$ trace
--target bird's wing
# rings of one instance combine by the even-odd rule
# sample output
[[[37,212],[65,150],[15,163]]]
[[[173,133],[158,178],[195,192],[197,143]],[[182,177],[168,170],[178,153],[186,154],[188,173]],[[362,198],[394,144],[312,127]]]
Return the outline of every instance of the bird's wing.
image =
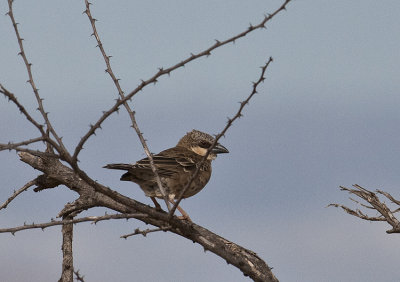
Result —
[[[153,155],[153,160],[158,172],[162,176],[169,176],[183,170],[188,171],[196,168],[196,163],[200,161],[201,157],[200,159],[195,153],[184,148],[176,147],[162,151],[159,154]],[[144,158],[136,163],[134,166],[134,169],[140,169],[147,170],[147,169],[151,170],[150,162],[148,158]]]

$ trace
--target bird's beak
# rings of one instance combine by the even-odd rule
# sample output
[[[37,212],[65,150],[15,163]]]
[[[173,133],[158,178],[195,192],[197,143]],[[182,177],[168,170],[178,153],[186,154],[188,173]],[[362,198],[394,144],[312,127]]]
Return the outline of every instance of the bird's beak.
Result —
[[[229,153],[228,149],[227,149],[223,146],[221,144],[217,143],[215,147],[210,151],[215,154],[225,153]]]

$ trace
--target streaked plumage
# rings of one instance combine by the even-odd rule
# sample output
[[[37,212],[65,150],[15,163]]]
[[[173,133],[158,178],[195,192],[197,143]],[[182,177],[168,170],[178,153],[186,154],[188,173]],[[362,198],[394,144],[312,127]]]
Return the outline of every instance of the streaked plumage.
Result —
[[[174,199],[179,196],[184,187],[186,186],[206,152],[215,139],[210,135],[197,130],[193,130],[182,137],[175,147],[165,150],[153,156],[154,163],[157,169],[162,184],[168,196],[171,203],[174,203]],[[156,180],[151,168],[148,157],[138,161],[134,164],[109,164],[104,167],[110,169],[126,170],[127,172],[121,176],[121,181],[131,181],[137,183],[148,197],[151,197],[157,208],[160,208],[155,198],[162,198],[162,195],[158,188]],[[210,179],[212,170],[210,161],[214,160],[219,153],[228,153],[228,149],[218,143],[211,151],[206,161],[201,166],[198,174],[184,194],[182,198],[187,198],[196,194],[202,190]],[[182,209],[178,207],[184,217],[189,218]]]

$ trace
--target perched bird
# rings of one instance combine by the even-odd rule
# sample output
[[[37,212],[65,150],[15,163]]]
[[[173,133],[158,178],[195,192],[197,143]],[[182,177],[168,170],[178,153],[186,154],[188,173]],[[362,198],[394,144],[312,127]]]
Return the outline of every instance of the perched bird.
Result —
[[[167,149],[153,156],[154,163],[163,186],[170,202],[174,204],[174,199],[179,196],[200,163],[203,157],[214,141],[214,138],[210,135],[197,130],[192,130],[179,140],[178,144],[175,147]],[[131,181],[138,184],[147,196],[151,198],[157,209],[162,209],[155,198],[163,198],[158,186],[148,158],[137,161],[135,164],[108,164],[103,168],[122,170],[128,171],[120,177],[120,181]],[[212,172],[211,163],[217,156],[217,154],[230,152],[225,147],[218,143],[210,152],[207,158],[201,165],[197,175],[183,195],[183,198],[191,197],[201,191],[205,186],[209,180]],[[178,206],[177,208],[185,219],[190,220],[186,212]]]

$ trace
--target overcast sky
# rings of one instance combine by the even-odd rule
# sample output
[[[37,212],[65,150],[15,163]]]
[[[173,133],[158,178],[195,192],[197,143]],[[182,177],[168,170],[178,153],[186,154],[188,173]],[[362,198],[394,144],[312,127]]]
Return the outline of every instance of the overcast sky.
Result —
[[[298,1],[293,2],[263,30],[257,31],[194,62],[160,79],[158,84],[148,86],[134,98],[131,104],[151,151],[155,153],[175,145],[181,136],[194,128],[213,134],[218,133],[251,91],[251,82],[258,79],[261,67],[271,55],[275,59],[267,71],[267,79],[244,113],[244,117],[236,122],[220,142],[230,150],[230,154],[220,155],[213,165],[213,176],[204,190],[194,197],[183,201],[182,206],[196,223],[259,254],[273,269],[274,274],[282,281],[399,281],[400,236],[386,234],[389,225],[361,221],[327,205],[334,202],[356,207],[338,187],[359,184],[369,189],[383,189],[399,199],[400,136],[399,132],[400,116],[400,1]],[[264,15],[276,9],[283,1],[93,1],[92,14],[98,20],[97,27],[108,55],[112,55],[112,67],[126,93],[154,74],[158,67],[168,67],[214,44],[215,39],[224,40],[261,21]],[[92,123],[115,102],[117,91],[107,74],[87,17],[83,13],[84,1],[18,1],[14,5],[14,12],[37,85],[50,118],[69,149],[73,149]],[[74,237],[75,267],[90,281],[249,281],[240,271],[190,241],[169,233],[152,233],[145,238],[137,236],[125,240],[118,238],[138,228],[149,228],[140,222],[129,220],[76,225]],[[0,234],[0,281],[57,281],[61,272],[61,234],[59,226],[47,229],[20,232],[15,235]],[[117,162],[134,162],[145,155],[130,125],[128,116],[122,109],[103,124],[103,129],[87,143],[80,157],[80,164],[91,177],[123,194],[148,204],[152,203],[135,184],[119,182],[120,172],[102,169],[103,164]],[[41,192],[26,191],[5,210],[0,211],[0,227],[10,227],[32,222],[45,222],[56,216],[66,202],[74,200],[78,196],[64,187]],[[0,80],[39,121],[37,106],[31,90],[9,17],[1,16],[0,21]],[[0,152],[0,202],[4,201],[16,190],[39,173],[19,161],[15,152]],[[37,137],[38,133],[18,111],[15,105],[0,97],[0,144]],[[102,215],[106,210],[98,208],[81,215]],[[0,1],[0,14],[4,15],[8,9],[6,1]]]

